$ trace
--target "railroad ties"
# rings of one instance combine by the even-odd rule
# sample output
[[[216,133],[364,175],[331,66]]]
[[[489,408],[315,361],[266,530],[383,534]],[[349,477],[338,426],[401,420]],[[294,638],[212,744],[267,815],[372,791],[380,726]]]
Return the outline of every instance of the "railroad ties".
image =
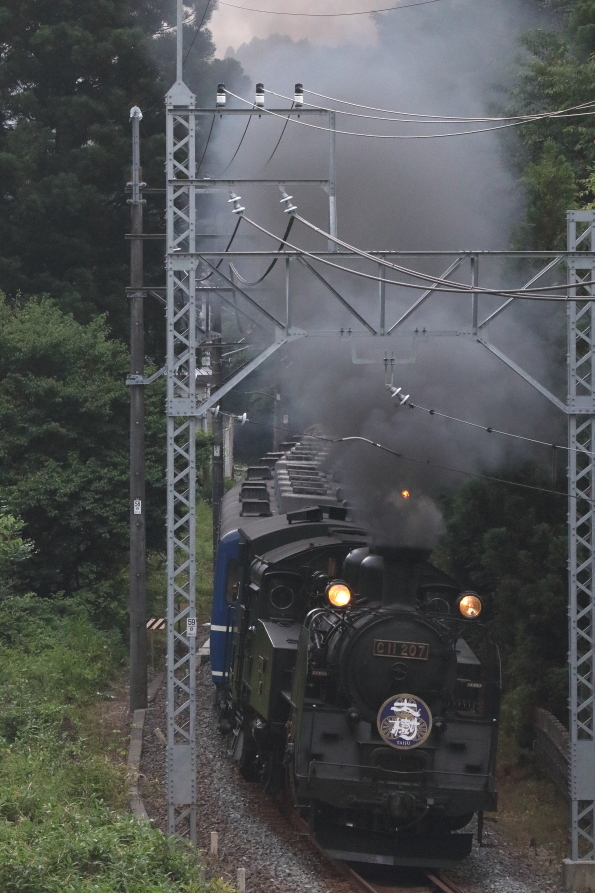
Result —
[[[441,871],[424,870],[419,869],[420,881],[423,875],[423,886],[411,886],[411,880],[401,886],[398,882],[367,880],[345,863],[337,863],[342,873],[347,878],[358,893],[464,893],[466,892]]]

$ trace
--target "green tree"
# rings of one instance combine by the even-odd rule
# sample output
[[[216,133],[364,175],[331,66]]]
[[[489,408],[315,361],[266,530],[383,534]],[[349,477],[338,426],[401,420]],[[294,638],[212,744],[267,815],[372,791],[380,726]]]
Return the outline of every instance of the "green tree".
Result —
[[[449,504],[446,515],[446,532],[438,556],[441,563],[465,585],[478,591],[486,603],[486,621],[502,655],[504,688],[510,702],[521,704],[513,729],[522,745],[527,745],[531,737],[532,708],[539,705],[551,710],[566,723],[567,686],[566,673],[567,647],[567,573],[566,502],[562,495],[526,491],[487,481],[477,480],[463,486]],[[547,487],[548,483],[538,469],[530,467],[503,475],[520,483]]]
[[[562,155],[557,153],[555,142],[550,138],[545,144],[539,162],[530,164],[525,168],[523,179],[526,189],[527,204],[526,223],[521,232],[521,242],[527,247],[537,250],[547,250],[564,249],[566,245],[566,210],[576,206],[576,184],[572,168]]]
[[[125,340],[128,324],[128,306],[123,292],[128,281],[128,248],[125,238],[130,216],[124,187],[130,175],[130,141],[129,110],[134,104],[143,108],[142,137],[143,175],[151,185],[162,185],[164,152],[164,94],[172,83],[173,37],[167,30],[176,5],[167,0],[0,0],[0,287],[11,297],[46,293],[58,300],[60,307],[83,323],[107,311],[112,334]],[[214,63],[209,31],[203,29],[194,43],[188,63],[200,75],[202,92],[213,95],[217,78],[232,81],[240,67],[232,60]],[[148,246],[149,273],[160,271],[163,249],[158,243]],[[147,231],[162,227],[162,209],[156,204],[147,209]]]
[[[15,564],[28,558],[34,545],[20,536],[24,523],[7,512],[0,505],[0,598],[13,593],[13,576]]]
[[[41,596],[63,590],[68,594],[81,587],[106,579],[125,562],[128,546],[128,515],[129,499],[128,464],[129,402],[125,379],[129,360],[123,347],[111,339],[103,316],[83,326],[45,298],[11,306],[2,298],[0,302],[0,494],[10,512],[23,519],[25,535],[33,540],[36,549],[20,569],[23,580]],[[161,402],[162,392],[153,388],[148,392],[147,429],[149,448],[147,456],[147,536],[150,547],[162,545],[165,492],[164,482],[165,426]]]
[[[515,129],[515,138],[508,141],[511,162],[527,186],[527,222],[517,233],[517,240],[522,247],[552,249],[563,246],[561,215],[564,208],[575,207],[578,197],[583,205],[594,200],[589,174],[595,167],[595,124],[590,108],[583,114],[579,107],[592,102],[595,79],[595,56],[585,57],[576,44],[577,26],[564,26],[559,30],[527,32],[522,39],[524,52],[510,96],[508,113],[516,115],[530,115],[567,109],[578,111],[576,117],[566,114],[534,121]],[[579,8],[595,4],[579,3],[574,7],[571,24]]]
[[[588,56],[595,51],[595,2],[592,0],[576,0],[569,19],[569,33],[576,45],[579,51]]]

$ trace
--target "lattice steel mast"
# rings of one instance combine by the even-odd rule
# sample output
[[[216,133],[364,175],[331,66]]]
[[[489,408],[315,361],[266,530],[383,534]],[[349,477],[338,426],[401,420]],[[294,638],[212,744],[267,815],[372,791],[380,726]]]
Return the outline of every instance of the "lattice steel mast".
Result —
[[[595,211],[568,211],[568,250],[576,253],[567,259],[569,295],[578,299],[568,303],[568,360],[569,470],[569,627],[571,850],[571,861],[595,861],[595,731],[594,727],[595,663],[595,531],[594,525],[595,467],[592,456],[595,449],[595,351],[594,346],[595,328],[593,287],[581,283],[595,279],[595,257],[584,252],[595,252]]]
[[[195,279],[195,224],[196,214],[194,181],[196,172],[194,96],[182,81],[182,0],[178,0],[177,59],[177,80],[166,97],[167,184],[166,189],[167,250],[166,258],[167,296],[166,312],[167,328],[167,606],[168,630],[167,695],[167,788],[169,832],[187,836],[196,843],[196,521],[196,380],[197,314]]]

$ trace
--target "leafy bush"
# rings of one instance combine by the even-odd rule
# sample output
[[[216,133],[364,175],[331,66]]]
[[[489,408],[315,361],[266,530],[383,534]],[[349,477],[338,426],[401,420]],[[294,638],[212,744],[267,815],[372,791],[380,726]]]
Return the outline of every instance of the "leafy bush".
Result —
[[[203,881],[199,852],[128,816],[122,816],[100,804],[86,813],[70,805],[51,810],[42,824],[23,820],[16,826],[0,819],[0,889],[5,893],[82,893],[87,890],[96,893],[185,893],[231,893],[231,888],[219,882]]]
[[[5,645],[0,650],[0,890],[4,893],[219,893],[231,890],[219,881],[204,882],[199,853],[118,811],[127,809],[128,787],[127,769],[118,759],[121,743],[117,736],[106,742],[96,724],[96,715],[90,715],[89,703],[112,682],[114,673],[121,664],[122,648],[118,635],[94,628],[83,606],[69,599],[44,600],[31,595],[0,600],[0,629]]]

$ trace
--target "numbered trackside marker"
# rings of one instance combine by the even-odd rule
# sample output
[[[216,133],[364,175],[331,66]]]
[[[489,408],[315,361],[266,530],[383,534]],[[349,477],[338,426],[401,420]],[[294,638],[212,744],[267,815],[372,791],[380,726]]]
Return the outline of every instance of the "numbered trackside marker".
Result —
[[[197,618],[193,617],[187,617],[187,628],[186,633],[188,637],[196,637],[197,633]]]
[[[135,499],[133,504],[134,514],[138,515],[142,514],[142,504],[140,499]]]

